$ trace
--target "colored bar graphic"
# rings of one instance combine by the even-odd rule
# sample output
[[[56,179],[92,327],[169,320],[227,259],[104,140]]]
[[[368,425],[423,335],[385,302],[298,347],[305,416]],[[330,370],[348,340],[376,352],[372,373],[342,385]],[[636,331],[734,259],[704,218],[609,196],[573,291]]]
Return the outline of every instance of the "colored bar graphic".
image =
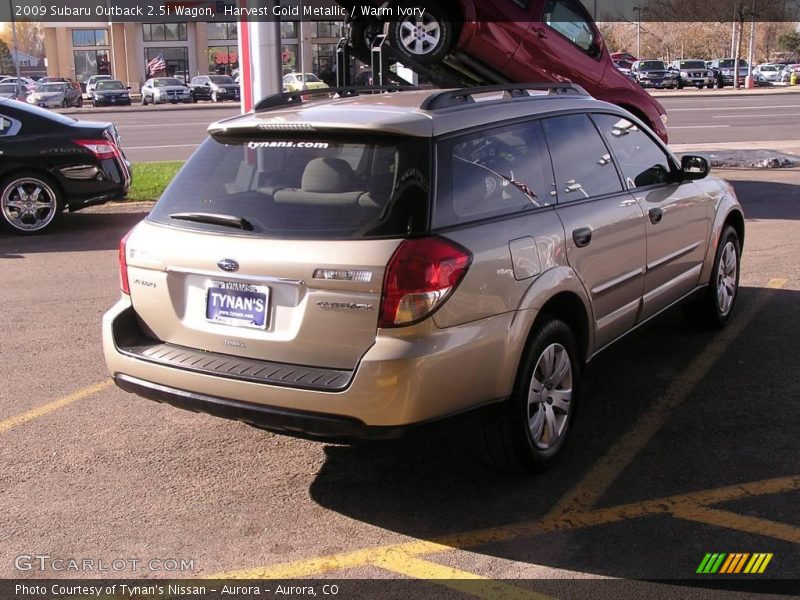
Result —
[[[706,553],[696,571],[699,574],[757,574],[764,573],[767,566],[773,557],[773,553]]]

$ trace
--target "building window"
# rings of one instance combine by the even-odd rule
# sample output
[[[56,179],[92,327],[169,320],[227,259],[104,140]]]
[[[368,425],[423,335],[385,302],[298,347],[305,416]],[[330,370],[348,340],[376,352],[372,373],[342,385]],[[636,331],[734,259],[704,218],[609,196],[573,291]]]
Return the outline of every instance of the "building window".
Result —
[[[105,46],[109,45],[108,38],[108,31],[105,29],[75,29],[72,31],[73,45],[75,47],[98,46]]]
[[[207,25],[207,36],[209,40],[234,40],[238,39],[238,35],[237,24],[234,22],[222,22],[218,23],[214,22],[209,22]]]
[[[335,69],[337,44],[312,44],[312,69],[315,74],[319,75],[321,79],[330,85],[335,83]]]
[[[232,71],[238,68],[238,46],[213,46],[208,49],[209,61],[209,74],[231,75]]]
[[[74,56],[75,72],[76,79],[80,82],[84,82],[93,75],[111,75],[111,66],[108,50],[77,50],[73,52]]]
[[[335,21],[320,21],[316,23],[316,37],[321,38],[338,38],[342,37],[342,23]]]
[[[145,73],[145,79],[149,78],[156,75],[162,75],[172,77],[176,77],[188,83],[190,76],[189,72],[188,51],[188,47],[149,47],[145,49],[145,70],[147,64],[152,60],[162,54],[166,64],[166,68],[161,72],[155,74],[149,73]]]
[[[285,40],[288,39],[296,39],[298,36],[298,30],[296,22],[281,22],[281,38]]]
[[[187,41],[187,30],[186,23],[143,23],[143,41],[147,42],[156,41]]]

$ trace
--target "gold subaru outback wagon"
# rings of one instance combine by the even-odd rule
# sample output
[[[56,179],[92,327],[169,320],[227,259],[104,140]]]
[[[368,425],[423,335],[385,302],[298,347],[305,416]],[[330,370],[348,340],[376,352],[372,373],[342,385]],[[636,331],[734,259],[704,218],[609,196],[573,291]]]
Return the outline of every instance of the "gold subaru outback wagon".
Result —
[[[122,298],[103,318],[104,357],[117,386],[146,398],[255,425],[268,430],[320,440],[350,440],[397,437],[412,427],[490,405],[481,416],[489,456],[504,467],[532,470],[547,466],[560,454],[572,429],[583,366],[612,342],[681,301],[692,322],[720,327],[730,319],[737,295],[744,228],[743,212],[730,185],[708,175],[708,161],[695,155],[678,160],[640,120],[619,107],[592,99],[578,85],[514,85],[450,90],[342,92],[336,98],[284,93],[264,99],[253,113],[218,122],[145,219],[121,241],[119,256]]]

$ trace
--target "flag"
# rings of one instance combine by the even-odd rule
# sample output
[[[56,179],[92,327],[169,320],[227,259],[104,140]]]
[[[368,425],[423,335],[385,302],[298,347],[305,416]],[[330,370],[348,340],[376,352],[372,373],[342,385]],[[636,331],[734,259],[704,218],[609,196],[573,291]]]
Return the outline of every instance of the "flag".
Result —
[[[163,53],[161,53],[147,63],[147,72],[148,76],[153,75],[160,71],[166,70],[166,63],[164,58]]]

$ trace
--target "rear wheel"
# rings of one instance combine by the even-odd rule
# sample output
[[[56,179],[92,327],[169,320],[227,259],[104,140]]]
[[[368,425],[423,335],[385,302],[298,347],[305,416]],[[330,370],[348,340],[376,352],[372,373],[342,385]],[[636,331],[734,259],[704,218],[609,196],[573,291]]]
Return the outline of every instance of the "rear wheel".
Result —
[[[726,225],[722,232],[717,250],[710,280],[707,287],[700,296],[686,304],[684,308],[684,314],[692,325],[701,329],[720,328],[727,324],[733,312],[738,293],[741,249],[738,234],[732,226]]]
[[[433,64],[442,60],[451,49],[454,42],[454,22],[441,7],[430,4],[424,7],[412,2],[406,2],[399,5],[405,8],[415,8],[423,10],[421,16],[411,16],[399,21],[390,21],[388,34],[391,45],[402,54],[423,64]]]
[[[6,179],[0,186],[0,215],[3,225],[8,229],[19,234],[33,234],[41,232],[53,225],[59,217],[63,209],[63,200],[57,186],[46,176],[34,173],[22,173]]]
[[[525,471],[538,471],[550,466],[561,454],[570,434],[578,401],[578,385],[580,377],[580,364],[574,335],[568,325],[559,319],[547,317],[536,328],[521,360],[512,397],[495,418],[484,426],[484,439],[487,456],[494,465],[506,470]]]

